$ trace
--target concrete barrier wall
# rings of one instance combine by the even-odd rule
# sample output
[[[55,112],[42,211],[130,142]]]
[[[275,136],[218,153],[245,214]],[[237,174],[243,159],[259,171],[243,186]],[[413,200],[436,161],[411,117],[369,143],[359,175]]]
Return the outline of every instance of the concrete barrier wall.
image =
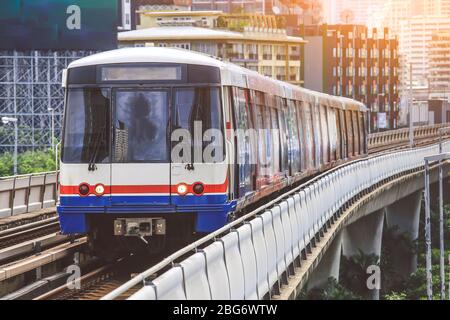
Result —
[[[307,185],[289,196],[236,229],[228,230],[228,234],[222,237],[215,237],[215,241],[203,250],[207,252],[217,251],[225,254],[210,255],[206,260],[199,251],[175,267],[182,270],[180,280],[183,284],[173,285],[173,278],[167,274],[174,272],[172,269],[146,285],[129,299],[156,300],[164,298],[177,298],[191,299],[212,297],[211,292],[236,292],[236,283],[232,281],[238,272],[243,276],[242,289],[242,296],[246,299],[261,299],[276,291],[295,270],[294,265],[301,261],[301,251],[309,246],[316,236],[325,228],[336,211],[358,194],[392,176],[420,168],[424,165],[424,157],[439,153],[439,147],[435,146],[402,151],[361,160],[339,168]],[[221,264],[226,265],[222,270],[224,274],[218,280],[210,270]],[[195,286],[195,294],[190,294],[189,289],[194,280],[197,284],[201,278],[202,286]],[[126,284],[107,298],[112,298],[127,288]],[[450,142],[445,142],[444,152],[450,152]],[[185,290],[184,294],[180,294],[179,290]],[[228,298],[227,294],[220,298]],[[230,255],[234,259],[227,259]],[[231,237],[236,241],[231,241]]]
[[[0,218],[31,212],[41,209],[55,206],[58,198],[58,183],[59,173],[55,172],[46,172],[48,173],[43,173],[10,177],[0,179]]]

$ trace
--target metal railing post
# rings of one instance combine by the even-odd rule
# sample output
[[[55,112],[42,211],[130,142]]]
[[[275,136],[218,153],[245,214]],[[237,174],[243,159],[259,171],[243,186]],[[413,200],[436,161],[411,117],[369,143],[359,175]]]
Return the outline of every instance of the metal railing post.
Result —
[[[426,255],[426,268],[427,290],[427,296],[428,300],[432,300],[433,298],[432,275],[431,250],[431,225],[430,202],[430,193],[429,170],[429,162],[426,158],[425,163],[425,233]]]

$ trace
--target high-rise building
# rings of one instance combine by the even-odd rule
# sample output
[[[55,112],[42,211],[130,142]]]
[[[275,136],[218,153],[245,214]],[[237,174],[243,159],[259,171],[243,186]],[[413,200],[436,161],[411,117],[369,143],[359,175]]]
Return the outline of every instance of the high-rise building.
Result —
[[[410,87],[410,66],[412,66],[412,77],[413,95],[416,100],[426,100],[429,92],[428,84],[429,80],[429,54],[433,35],[437,32],[446,32],[450,31],[450,17],[441,16],[415,16],[400,22],[399,43],[400,62],[402,71],[401,74],[401,83],[404,91]]]
[[[389,27],[392,32],[396,33],[400,32],[400,23],[403,21],[415,16],[436,16],[440,15],[445,17],[450,17],[450,0],[386,0],[384,5],[383,22],[385,26]]]
[[[262,0],[192,0],[192,10],[195,11],[218,10],[229,13],[246,13],[265,14],[272,13],[272,9],[274,5],[272,1]]]
[[[443,99],[447,100],[450,99],[450,32],[437,32],[432,35],[432,37],[429,48],[429,81],[430,99]]]
[[[144,46],[177,47],[197,51],[229,61],[268,76],[297,85],[302,85],[303,49],[304,41],[301,37],[289,36],[286,32],[282,17],[271,15],[241,14],[225,14],[220,11],[185,11],[163,12],[147,11],[143,9],[139,11],[141,23],[136,30],[119,33],[119,47]]]
[[[344,24],[346,25],[324,25],[312,27],[305,27],[304,39],[308,41],[305,47],[305,87],[314,90],[334,95],[349,97],[362,102],[367,105],[370,110],[370,126],[372,132],[381,129],[393,129],[398,127],[399,106],[398,83],[398,67],[399,63],[397,55],[398,39],[390,35],[386,28],[383,34],[378,34],[375,28],[368,37],[369,31],[366,26]]]
[[[321,23],[323,19],[323,11],[322,0],[298,0],[294,1],[286,0],[192,0],[192,11],[219,10],[228,13],[266,14],[287,15],[295,15],[301,18],[301,24],[314,24]]]
[[[118,0],[118,30],[131,30],[132,26],[131,4],[131,0]]]
[[[326,15],[327,23],[332,24],[336,23],[343,24],[358,24],[367,25],[375,19],[379,19],[378,17],[383,11],[385,0],[325,0],[324,7],[324,11]]]

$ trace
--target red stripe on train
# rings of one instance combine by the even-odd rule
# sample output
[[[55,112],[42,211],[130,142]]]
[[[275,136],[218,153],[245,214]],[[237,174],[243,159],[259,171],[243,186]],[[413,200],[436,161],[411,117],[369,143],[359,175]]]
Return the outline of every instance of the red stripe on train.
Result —
[[[105,184],[105,190],[104,194],[147,194],[152,193],[159,194],[157,193],[165,194],[172,193],[177,194],[177,185],[122,185],[106,186]],[[204,193],[226,193],[228,186],[228,176],[223,184],[204,184]],[[79,195],[79,186],[70,186],[60,185],[60,195]],[[188,193],[193,193],[193,185],[187,185],[188,189]],[[90,185],[90,194],[94,194],[95,185]]]

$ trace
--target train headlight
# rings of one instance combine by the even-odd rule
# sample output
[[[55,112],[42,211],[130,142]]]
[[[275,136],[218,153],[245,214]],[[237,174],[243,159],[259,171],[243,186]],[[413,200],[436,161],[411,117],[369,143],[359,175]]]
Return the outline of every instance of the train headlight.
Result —
[[[186,184],[182,183],[177,186],[177,193],[180,195],[186,195],[188,192],[188,186]]]
[[[98,196],[102,196],[104,194],[105,190],[105,188],[103,184],[97,184],[94,189],[94,193]]]
[[[89,195],[90,190],[90,186],[88,184],[84,183],[79,185],[79,190],[78,190],[80,195],[82,196],[86,196]]]
[[[195,183],[193,186],[193,190],[194,194],[198,195],[202,195],[204,191],[204,186],[203,184],[199,182],[200,183]]]

